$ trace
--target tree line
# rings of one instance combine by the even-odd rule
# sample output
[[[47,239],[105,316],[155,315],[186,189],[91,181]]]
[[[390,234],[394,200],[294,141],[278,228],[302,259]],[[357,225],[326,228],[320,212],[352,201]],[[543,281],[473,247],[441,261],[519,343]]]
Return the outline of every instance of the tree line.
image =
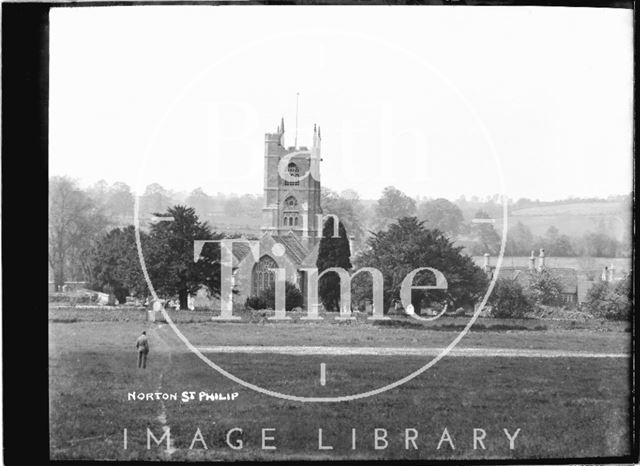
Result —
[[[53,177],[50,182],[50,266],[56,271],[55,280],[59,287],[71,273],[80,273],[92,289],[114,294],[121,303],[129,296],[146,297],[150,294],[139,258],[135,228],[131,226],[115,226],[108,222],[104,204],[100,205],[91,194],[82,190],[70,179]],[[387,284],[384,290],[385,307],[390,305],[399,298],[398,274],[426,264],[442,268],[450,277],[450,289],[441,298],[457,303],[472,299],[475,292],[484,287],[484,273],[440,230],[429,230],[415,217],[406,217],[391,223],[389,218],[379,219],[379,231],[371,231],[365,240],[362,230],[364,245],[361,252],[353,255],[356,267],[376,267],[381,270]],[[188,296],[204,286],[214,296],[220,293],[220,250],[213,244],[206,245],[198,262],[193,260],[193,240],[233,238],[240,236],[219,233],[212,230],[207,222],[200,219],[192,206],[176,205],[154,213],[154,218],[171,217],[172,221],[155,221],[138,233],[146,271],[159,297],[178,296],[181,308],[186,308]],[[327,190],[323,195],[325,204],[340,210],[339,238],[332,238],[333,218],[324,224],[325,236],[321,241],[317,265],[320,271],[337,266],[352,270],[350,243],[345,223],[358,226],[357,196],[337,195]],[[339,290],[334,276],[329,275],[319,283],[320,297],[327,310],[336,310]],[[383,200],[378,211],[384,215],[398,215],[388,203]],[[369,287],[366,281],[357,284],[356,299],[363,298]],[[425,274],[416,278],[416,283],[427,283],[430,278]],[[416,296],[416,306],[426,297]]]
[[[336,191],[323,187],[321,199],[323,211],[337,215],[348,233],[355,254],[368,247],[367,241],[377,232],[385,229],[399,218],[414,216],[429,229],[437,229],[471,255],[498,254],[501,241],[500,235],[491,223],[474,223],[472,219],[501,217],[501,208],[498,195],[483,200],[459,198],[454,202],[444,199],[414,199],[392,185],[383,190],[379,199],[374,202],[363,200],[355,190]],[[111,184],[101,181],[85,189],[79,187],[78,183],[66,177],[51,177],[49,193],[49,262],[55,284],[59,286],[66,280],[90,280],[90,252],[100,237],[115,227],[125,227],[132,224],[135,198],[130,186],[121,182]],[[227,235],[234,233],[233,221],[240,216],[252,219],[255,224],[247,237],[258,237],[263,196],[208,194],[200,187],[188,193],[172,191],[156,183],[149,184],[139,199],[139,212],[142,230],[147,232],[154,213],[163,213],[171,206],[182,205],[192,207],[199,218],[211,225],[220,224],[225,219],[231,224],[226,231]],[[590,256],[597,257],[616,257],[629,255],[631,246],[630,237],[619,241],[603,231],[586,232],[580,237],[567,236],[551,225],[544,235],[533,235],[529,227],[518,221],[508,232],[505,255],[528,255],[533,250],[544,248],[548,255],[560,257]]]
[[[533,251],[544,249],[547,256],[558,257],[629,257],[631,252],[631,241],[619,240],[602,231],[597,232],[587,231],[581,236],[570,236],[562,233],[552,224],[543,235],[534,235],[529,227],[519,221],[508,230],[505,248],[505,256],[527,256]],[[483,224],[473,227],[473,242],[469,248],[472,255],[482,255],[486,253],[493,255],[498,254],[501,243],[501,237],[492,225]],[[476,218],[490,218],[483,212],[479,212]]]
[[[240,237],[236,235],[213,231],[207,221],[200,219],[193,207],[178,204],[153,214],[157,220],[137,234],[133,226],[114,227],[107,219],[105,208],[67,178],[52,178],[50,185],[50,262],[57,284],[64,283],[67,273],[81,273],[92,289],[115,295],[121,303],[129,296],[147,297],[151,294],[144,275],[145,270],[157,294],[162,297],[177,296],[182,309],[186,309],[189,295],[204,287],[214,297],[220,294],[220,249],[214,244],[207,244],[196,262],[193,257],[194,240],[211,240]],[[352,272],[367,266],[381,271],[384,280],[383,297],[385,310],[399,301],[402,281],[412,270],[426,266],[436,268],[444,274],[448,283],[447,290],[412,290],[411,299],[414,308],[474,306],[487,289],[488,277],[452,238],[453,234],[431,226],[413,214],[415,206],[410,198],[394,188],[388,188],[375,206],[376,221],[366,235],[362,232],[364,245],[357,251],[352,251],[353,236],[345,223],[358,224],[357,196],[327,192],[325,198],[345,214],[339,217],[339,238],[333,238],[333,217],[325,222],[316,266],[320,272],[332,267],[339,267]],[[559,296],[560,284],[554,277],[541,273],[532,278],[532,287],[524,294],[515,283],[500,281],[491,299],[497,309],[526,309],[531,303],[554,304]],[[625,301],[621,298],[628,290],[622,284],[611,290],[607,285],[599,285],[590,295],[592,308],[608,316],[621,314]],[[328,274],[319,281],[319,295],[326,311],[338,311],[340,302],[340,288],[337,274]],[[373,283],[369,274],[361,274],[353,279],[353,301],[358,308],[371,299]],[[439,201],[430,215],[431,220],[447,228],[457,224],[458,215],[445,215],[444,202]],[[245,303],[247,307],[273,306],[275,296],[272,288],[262,296],[252,297]],[[495,234],[492,223],[477,223],[471,228],[482,241],[491,241]],[[289,283],[286,288],[287,310],[302,303],[302,295],[295,285]],[[415,276],[414,285],[434,285],[434,274],[424,271]],[[560,241],[561,235],[551,229],[544,239]],[[138,240],[144,257],[144,271],[138,253]],[[171,221],[161,221],[162,217],[170,217]],[[514,227],[526,232],[521,224]]]

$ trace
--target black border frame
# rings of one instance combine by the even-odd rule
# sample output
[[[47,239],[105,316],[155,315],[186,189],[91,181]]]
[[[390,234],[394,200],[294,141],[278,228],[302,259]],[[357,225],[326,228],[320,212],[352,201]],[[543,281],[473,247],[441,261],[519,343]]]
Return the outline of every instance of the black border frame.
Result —
[[[459,0],[383,1],[349,0],[341,3],[334,0],[220,1],[129,1],[117,0],[112,2],[104,1],[33,3],[2,2],[2,268],[3,292],[2,296],[3,356],[3,423],[4,461],[9,464],[32,460],[49,463],[49,429],[48,372],[41,369],[48,366],[48,323],[40,314],[48,305],[45,285],[48,280],[48,269],[42,257],[48,256],[46,233],[48,229],[48,143],[49,57],[49,12],[51,8],[96,7],[146,5],[337,5],[444,5],[621,8],[634,10],[634,40],[635,36],[635,3],[631,1],[496,1]],[[636,399],[636,389],[640,378],[634,367],[638,349],[635,343],[638,327],[638,319],[634,311],[632,327],[632,351],[630,379],[630,455],[619,457],[546,458],[523,460],[433,460],[430,464],[581,464],[636,463],[640,461],[636,420],[640,412]],[[638,254],[635,244],[636,197],[635,186],[635,108],[634,104],[634,157],[632,261],[634,297],[638,282],[635,270]],[[29,190],[30,218],[25,219],[21,204],[12,201],[12,192],[22,192],[25,188]],[[37,297],[26,306],[16,301],[16,296]],[[427,463],[427,461],[400,460],[399,463]],[[25,313],[33,313],[35,318],[25,319]],[[29,400],[28,410],[23,407],[23,400]],[[342,464],[353,461],[335,461]]]

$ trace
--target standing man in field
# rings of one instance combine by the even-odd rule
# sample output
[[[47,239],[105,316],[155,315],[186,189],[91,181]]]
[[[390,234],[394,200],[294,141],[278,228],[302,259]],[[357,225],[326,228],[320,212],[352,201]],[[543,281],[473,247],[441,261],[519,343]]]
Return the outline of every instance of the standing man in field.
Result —
[[[149,350],[149,345],[147,336],[144,330],[141,335],[137,338],[135,346],[138,352],[138,368],[146,369],[146,363],[147,357]]]

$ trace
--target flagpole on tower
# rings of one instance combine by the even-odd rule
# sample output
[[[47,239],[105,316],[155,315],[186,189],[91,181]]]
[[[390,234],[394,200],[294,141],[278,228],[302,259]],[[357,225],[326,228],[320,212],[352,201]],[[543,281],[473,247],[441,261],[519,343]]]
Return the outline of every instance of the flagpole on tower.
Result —
[[[299,98],[299,92],[297,92],[296,95],[296,111],[295,130],[295,140],[294,144],[296,151],[298,147],[297,141],[298,131],[298,118]]]

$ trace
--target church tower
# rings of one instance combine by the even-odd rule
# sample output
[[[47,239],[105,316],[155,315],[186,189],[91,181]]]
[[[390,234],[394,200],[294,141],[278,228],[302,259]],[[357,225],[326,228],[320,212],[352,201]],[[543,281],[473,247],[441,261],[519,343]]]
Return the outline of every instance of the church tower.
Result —
[[[276,236],[287,235],[290,231],[297,235],[303,244],[310,249],[319,241],[318,237],[321,233],[321,224],[318,220],[318,215],[322,214],[320,174],[319,168],[321,143],[320,128],[314,125],[313,142],[311,149],[304,147],[297,148],[293,146],[286,148],[284,142],[284,120],[283,118],[275,133],[265,133],[264,173],[264,204],[261,230]]]

